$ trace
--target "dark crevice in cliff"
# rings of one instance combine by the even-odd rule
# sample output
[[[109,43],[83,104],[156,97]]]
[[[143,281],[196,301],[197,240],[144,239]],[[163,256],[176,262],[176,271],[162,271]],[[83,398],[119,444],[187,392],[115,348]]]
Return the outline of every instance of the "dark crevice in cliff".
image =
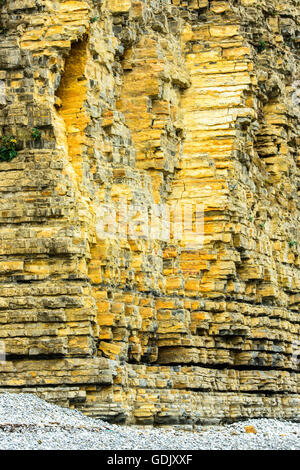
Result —
[[[171,390],[186,391],[194,393],[217,394],[234,394],[251,395],[284,397],[287,395],[297,395],[298,391],[282,390],[277,391],[271,390],[246,390],[234,389],[218,390],[207,387],[167,387],[163,388],[159,387],[146,387],[136,387],[139,389],[144,389],[150,391],[158,391]],[[0,385],[0,392],[6,390],[24,390],[24,388],[29,389],[61,389],[61,384],[26,384],[26,386],[22,385]],[[100,390],[104,388],[113,386],[113,384],[91,382],[78,382],[76,385],[66,383],[66,387],[75,390],[79,387],[87,387],[94,386]],[[86,397],[78,397],[66,399],[73,403],[75,402],[82,403],[86,402]],[[124,386],[124,390],[129,387]]]
[[[248,371],[281,371],[293,373],[297,374],[300,373],[300,369],[284,368],[275,366],[247,365],[218,364],[205,364],[200,362],[180,363],[171,363],[157,362],[153,364],[147,364],[147,366],[160,366],[165,367],[163,366],[172,367],[180,367],[184,368],[189,367],[198,367],[207,369],[218,370],[227,370]]]
[[[94,356],[83,354],[77,354],[68,355],[64,353],[60,353],[54,354],[56,353],[52,354],[40,354],[36,355],[20,354],[6,354],[6,362],[11,361],[27,360],[34,361],[45,360],[49,361],[54,360],[66,360],[66,361],[74,359],[92,359]]]

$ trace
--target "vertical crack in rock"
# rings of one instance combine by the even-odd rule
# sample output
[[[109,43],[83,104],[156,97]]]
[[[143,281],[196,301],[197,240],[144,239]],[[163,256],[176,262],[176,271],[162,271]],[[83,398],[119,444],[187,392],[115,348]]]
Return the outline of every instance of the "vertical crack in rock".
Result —
[[[87,94],[87,80],[86,73],[87,51],[87,43],[84,39],[72,44],[71,49],[66,59],[63,73],[60,84],[56,92],[56,96],[59,100],[58,104],[59,114],[63,119],[66,131],[68,147],[68,155],[77,175],[80,180],[82,180],[83,168],[83,163],[82,155],[86,141],[85,132],[89,119],[85,110],[84,105]]]

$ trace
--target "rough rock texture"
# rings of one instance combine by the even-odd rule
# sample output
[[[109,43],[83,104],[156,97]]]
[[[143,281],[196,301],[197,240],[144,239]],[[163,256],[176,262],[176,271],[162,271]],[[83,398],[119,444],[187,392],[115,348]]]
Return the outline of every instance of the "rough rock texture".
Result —
[[[18,142],[18,156],[10,162],[0,162],[0,340],[5,342],[7,361],[0,364],[1,391],[29,391],[58,404],[75,406],[87,414],[117,422],[145,424],[198,423],[252,417],[300,419],[299,368],[295,351],[299,337],[300,275],[299,270],[300,175],[299,170],[300,113],[299,34],[300,15],[299,0],[88,0],[84,1],[4,0],[1,7],[0,44],[0,123],[2,134],[14,136]],[[149,210],[155,202],[171,205],[175,202],[204,205],[204,248],[187,250],[187,239],[164,241],[119,236],[112,238],[97,236],[97,208],[104,203],[111,208],[120,196]],[[33,127],[41,132],[41,138],[32,138]]]

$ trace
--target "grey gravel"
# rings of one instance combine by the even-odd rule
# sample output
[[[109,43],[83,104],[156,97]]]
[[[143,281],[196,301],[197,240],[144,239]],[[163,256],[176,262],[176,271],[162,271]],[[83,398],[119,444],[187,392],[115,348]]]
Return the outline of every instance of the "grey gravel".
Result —
[[[81,412],[60,407],[49,403],[31,394],[0,393],[0,449],[21,450],[39,450],[43,449],[60,450],[166,450],[248,450],[252,449],[293,450],[300,450],[300,423],[291,422],[272,419],[252,419],[228,425],[198,427],[190,431],[180,429],[176,426],[163,428],[112,425],[98,419],[94,419],[84,416]],[[258,433],[252,434],[246,433],[245,426],[254,426]]]

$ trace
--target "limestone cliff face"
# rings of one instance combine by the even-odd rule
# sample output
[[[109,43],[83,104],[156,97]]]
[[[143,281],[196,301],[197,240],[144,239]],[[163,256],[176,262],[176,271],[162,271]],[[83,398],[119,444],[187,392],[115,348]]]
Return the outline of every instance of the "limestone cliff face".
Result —
[[[17,142],[17,156],[9,162],[0,162],[0,339],[5,345],[7,361],[0,364],[0,390],[27,390],[62,405],[75,406],[90,415],[130,423],[196,423],[252,417],[300,418],[299,386],[300,224],[299,171],[300,112],[299,38],[300,0],[6,0],[1,7],[0,44],[0,123],[2,136],[13,136]],[[202,248],[188,249],[186,237],[167,239],[101,235],[97,229],[99,210],[105,204],[111,211],[119,198],[138,205],[147,214],[156,203],[169,207],[176,203],[204,207],[204,232]]]

